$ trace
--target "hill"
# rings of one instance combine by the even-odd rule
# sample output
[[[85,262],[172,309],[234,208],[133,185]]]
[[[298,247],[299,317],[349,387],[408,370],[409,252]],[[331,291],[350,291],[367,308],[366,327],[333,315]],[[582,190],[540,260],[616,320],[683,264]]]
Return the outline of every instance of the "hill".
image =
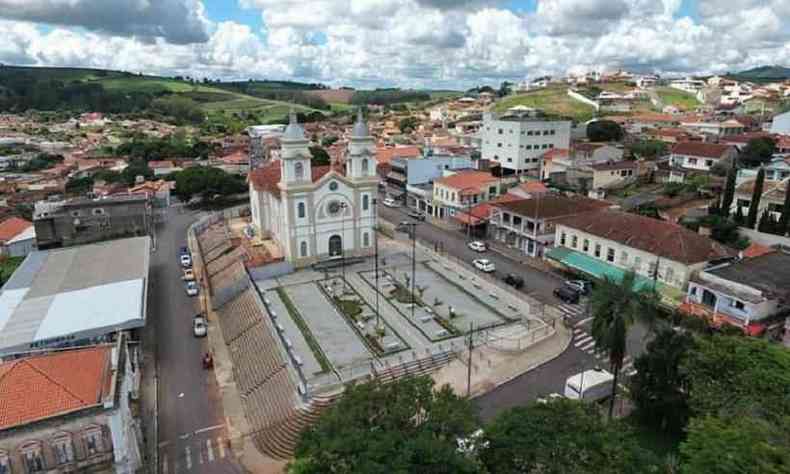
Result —
[[[494,112],[501,113],[512,107],[520,105],[537,108],[544,110],[546,114],[567,117],[578,122],[590,120],[593,116],[594,111],[592,106],[583,103],[575,100],[567,95],[567,86],[553,85],[549,87],[515,95],[508,96],[497,102],[494,107]]]
[[[771,66],[762,66],[739,72],[730,76],[735,79],[743,81],[766,82],[781,81],[790,79],[790,68],[776,65]]]

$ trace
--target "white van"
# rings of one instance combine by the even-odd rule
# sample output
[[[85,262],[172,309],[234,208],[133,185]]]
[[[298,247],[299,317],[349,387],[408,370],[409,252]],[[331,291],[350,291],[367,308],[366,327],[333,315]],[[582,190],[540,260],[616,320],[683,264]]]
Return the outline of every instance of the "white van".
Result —
[[[592,369],[573,375],[566,380],[564,391],[564,396],[569,399],[575,400],[596,401],[608,397],[611,393],[614,376],[606,370],[600,369]]]

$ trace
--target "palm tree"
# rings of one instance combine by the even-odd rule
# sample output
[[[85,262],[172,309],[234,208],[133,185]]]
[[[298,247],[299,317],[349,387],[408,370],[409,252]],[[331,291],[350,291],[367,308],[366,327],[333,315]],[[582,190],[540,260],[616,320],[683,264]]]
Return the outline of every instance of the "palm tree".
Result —
[[[619,377],[626,351],[626,340],[629,329],[638,320],[645,320],[652,326],[653,317],[655,313],[655,292],[654,288],[642,289],[636,289],[636,274],[632,271],[625,273],[621,281],[614,280],[607,276],[597,284],[591,296],[592,323],[591,334],[597,346],[608,353],[609,358],[614,377],[608,418],[612,419]]]

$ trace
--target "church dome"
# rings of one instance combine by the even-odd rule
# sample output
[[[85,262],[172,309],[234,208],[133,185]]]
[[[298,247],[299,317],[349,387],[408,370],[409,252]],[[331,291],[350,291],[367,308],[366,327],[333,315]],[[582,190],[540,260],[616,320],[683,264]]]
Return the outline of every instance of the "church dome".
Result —
[[[370,136],[370,133],[367,124],[364,120],[361,108],[358,109],[357,120],[352,131],[352,137],[356,137],[361,138]]]
[[[289,123],[284,132],[283,138],[287,140],[305,140],[304,130],[302,126],[298,123],[296,114],[292,108],[289,115],[290,118]]]

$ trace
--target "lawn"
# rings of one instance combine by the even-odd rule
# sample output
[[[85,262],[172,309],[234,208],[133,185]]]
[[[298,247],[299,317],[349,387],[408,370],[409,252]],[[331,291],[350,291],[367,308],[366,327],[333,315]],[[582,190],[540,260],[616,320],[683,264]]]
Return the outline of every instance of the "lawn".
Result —
[[[429,93],[431,100],[438,99],[451,99],[463,96],[463,93],[459,91],[439,90],[426,91]]]
[[[187,82],[161,78],[141,77],[132,76],[124,78],[100,79],[96,82],[100,83],[106,90],[115,91],[152,93],[154,94],[164,92],[188,92],[196,89],[200,86],[193,85]]]
[[[7,281],[24,259],[24,257],[4,257],[0,262],[0,283],[4,284]]]
[[[656,88],[656,92],[664,104],[674,106],[681,110],[687,111],[689,110],[693,110],[700,105],[695,96],[680,90],[668,87]]]
[[[586,121],[592,118],[594,113],[593,107],[575,100],[567,95],[567,88],[563,86],[553,86],[547,88],[507,97],[499,101],[495,105],[494,110],[499,113],[503,112],[512,107],[520,105],[542,109],[549,115],[557,115],[570,118],[578,122]]]

